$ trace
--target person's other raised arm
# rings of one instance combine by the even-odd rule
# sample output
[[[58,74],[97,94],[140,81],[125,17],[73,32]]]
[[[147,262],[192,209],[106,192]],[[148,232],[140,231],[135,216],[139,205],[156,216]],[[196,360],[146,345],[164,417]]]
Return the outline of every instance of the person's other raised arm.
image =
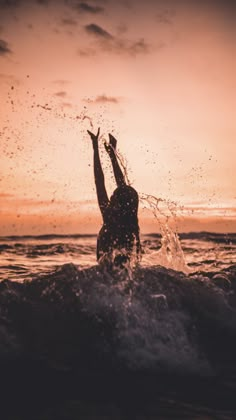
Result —
[[[125,185],[126,185],[125,178],[123,173],[118,162],[117,157],[115,152],[116,148],[117,141],[110,133],[109,136],[109,140],[110,140],[109,144],[104,144],[106,150],[110,157],[112,164],[114,174],[116,182],[118,187]]]
[[[93,147],[94,153],[94,174],[98,203],[103,217],[104,217],[104,213],[109,201],[108,198],[105,186],[105,183],[104,176],[100,160],[98,145],[98,140],[100,131],[99,127],[97,134],[97,135],[94,134],[88,130],[87,131],[90,136],[92,140]]]

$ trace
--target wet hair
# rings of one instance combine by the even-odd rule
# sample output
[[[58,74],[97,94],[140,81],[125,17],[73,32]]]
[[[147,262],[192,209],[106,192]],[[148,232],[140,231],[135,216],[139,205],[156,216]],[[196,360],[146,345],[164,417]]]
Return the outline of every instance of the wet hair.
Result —
[[[137,193],[135,189],[130,186],[124,185],[117,187],[110,199],[110,209],[115,211],[113,212],[117,213],[121,216],[137,216],[139,198]]]

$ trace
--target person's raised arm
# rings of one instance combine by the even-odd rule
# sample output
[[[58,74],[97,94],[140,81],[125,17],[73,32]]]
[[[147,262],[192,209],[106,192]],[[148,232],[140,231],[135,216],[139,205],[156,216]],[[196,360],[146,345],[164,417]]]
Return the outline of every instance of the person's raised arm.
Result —
[[[104,176],[100,160],[98,145],[98,140],[100,132],[100,127],[96,135],[91,132],[88,129],[87,131],[91,138],[93,146],[94,154],[94,173],[97,196],[100,209],[103,217],[104,217],[104,213],[109,201],[108,198],[105,186],[105,183]]]
[[[104,144],[106,150],[109,155],[111,160],[115,178],[116,182],[118,187],[125,185],[126,185],[125,178],[123,173],[118,162],[117,157],[115,152],[116,148],[117,141],[110,133],[109,136],[109,144]]]

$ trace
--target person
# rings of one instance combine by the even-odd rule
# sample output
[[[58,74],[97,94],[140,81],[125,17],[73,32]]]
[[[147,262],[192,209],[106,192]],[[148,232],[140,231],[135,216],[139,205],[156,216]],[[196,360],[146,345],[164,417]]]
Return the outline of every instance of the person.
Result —
[[[90,136],[92,141],[94,157],[94,173],[97,196],[99,205],[103,220],[103,224],[97,239],[97,260],[100,261],[107,257],[116,265],[121,266],[130,260],[131,256],[135,254],[138,260],[141,254],[141,250],[139,233],[138,214],[138,204],[139,202],[138,195],[135,189],[126,184],[125,178],[116,156],[116,148],[117,140],[109,133],[109,144],[105,143],[104,146],[111,160],[112,165],[117,186],[109,200],[106,190],[104,176],[100,160],[98,142],[100,131],[100,127],[96,135],[88,130]]]

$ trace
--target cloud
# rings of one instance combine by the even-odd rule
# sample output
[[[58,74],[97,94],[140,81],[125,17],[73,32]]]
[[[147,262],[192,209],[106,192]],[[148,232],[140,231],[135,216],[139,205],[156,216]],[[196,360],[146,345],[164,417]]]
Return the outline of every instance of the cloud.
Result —
[[[111,42],[100,42],[94,47],[89,47],[82,49],[78,49],[78,54],[82,57],[91,57],[96,55],[100,52],[107,53],[112,53],[118,55],[127,55],[131,57],[135,57],[139,55],[149,54],[153,49],[144,39],[140,39],[137,41],[121,40],[119,39],[115,40],[115,39]],[[164,43],[160,43],[157,47],[159,49],[163,48],[165,45]]]
[[[12,52],[8,46],[8,43],[5,41],[1,39],[0,40],[0,57],[2,54],[2,56],[4,55]]]
[[[0,192],[0,199],[5,198],[10,198],[14,197],[14,195],[10,193],[6,193]]]
[[[80,56],[86,57],[93,56],[100,52],[119,54],[125,54],[131,56],[136,56],[140,54],[146,54],[151,51],[151,47],[143,38],[133,41],[119,37],[115,37],[110,33],[101,27],[96,24],[92,23],[85,26],[85,30],[90,34],[95,35],[95,40],[94,44],[90,44],[87,48],[81,49],[78,52]],[[159,44],[158,49],[164,45]]]
[[[55,96],[62,99],[62,100],[64,99],[60,104],[61,107],[66,108],[72,108],[72,104],[69,102],[65,101],[65,99],[66,98],[67,100],[68,94],[65,90],[60,90],[62,91],[59,91],[55,93],[54,92],[54,96]]]
[[[88,48],[80,49],[78,51],[78,55],[82,57],[89,57],[94,56],[98,53],[97,52],[96,48],[86,47]]]
[[[41,5],[46,6],[49,4],[49,0],[36,0],[37,3]]]
[[[91,5],[85,2],[82,2],[74,6],[78,11],[87,13],[96,14],[100,13],[104,11],[104,8],[99,6]]]
[[[72,104],[69,102],[64,102],[63,101],[62,106],[68,108],[72,108]]]
[[[61,91],[57,92],[53,95],[55,96],[62,97],[60,98],[65,98],[67,96],[67,92],[65,91]]]
[[[8,74],[0,73],[0,82],[6,83],[10,85],[15,85],[19,86],[21,83],[21,81],[14,76],[10,74]]]
[[[77,24],[76,20],[68,18],[63,18],[61,22],[62,22],[63,25],[73,26],[77,25]]]
[[[173,23],[173,18],[175,17],[176,13],[174,10],[170,9],[165,9],[167,10],[163,10],[157,13],[156,17],[156,21],[160,24],[165,24],[169,25]]]
[[[90,24],[85,26],[85,28],[87,32],[96,36],[104,39],[109,40],[113,39],[113,36],[108,32],[101,27],[96,24],[92,23]]]
[[[67,80],[62,79],[58,79],[53,81],[52,82],[52,83],[60,86],[64,86],[70,84],[71,82]]]
[[[94,99],[92,100],[88,98],[89,99],[84,99],[84,102],[91,103],[111,103],[116,104],[120,102],[120,99],[116,97],[110,96],[108,96],[104,94],[103,95],[99,95]]]
[[[120,23],[117,27],[117,33],[120,35],[122,35],[128,31],[128,26],[123,23]]]
[[[2,8],[17,7],[21,2],[21,0],[0,0],[0,5]]]
[[[139,54],[144,54],[149,53],[150,49],[150,46],[146,43],[144,39],[143,38],[139,40],[134,42],[129,43],[127,42],[119,43],[121,44],[117,46],[122,50],[125,51],[131,55],[135,56]]]

